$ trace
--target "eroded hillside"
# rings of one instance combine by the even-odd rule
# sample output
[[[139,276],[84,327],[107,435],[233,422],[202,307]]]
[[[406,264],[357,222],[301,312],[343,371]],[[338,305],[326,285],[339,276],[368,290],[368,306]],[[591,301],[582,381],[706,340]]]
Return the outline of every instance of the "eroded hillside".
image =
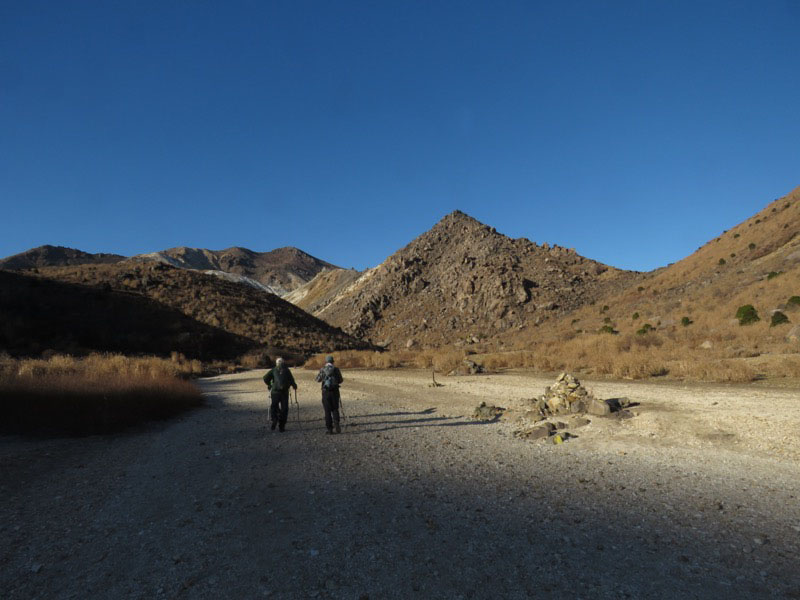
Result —
[[[223,250],[212,250],[184,247],[177,247],[172,249],[136,256],[131,259],[135,261],[158,261],[180,268],[204,271],[218,271],[247,277],[267,286],[277,294],[282,296],[308,282],[324,269],[336,269],[334,265],[316,258],[294,247],[285,247],[266,252],[256,252],[246,248],[234,247]]]

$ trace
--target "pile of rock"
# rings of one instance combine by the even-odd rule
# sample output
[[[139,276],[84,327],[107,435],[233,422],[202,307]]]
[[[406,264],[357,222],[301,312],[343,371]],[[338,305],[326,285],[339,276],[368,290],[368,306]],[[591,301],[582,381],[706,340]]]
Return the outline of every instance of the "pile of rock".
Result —
[[[553,416],[586,413],[599,416],[604,416],[611,413],[611,406],[606,402],[596,398],[582,386],[579,380],[569,373],[560,373],[554,385],[546,387],[543,395],[533,401],[532,411],[537,411],[542,418]]]
[[[626,408],[631,405],[626,399],[622,398],[604,400],[595,398],[593,394],[583,387],[577,378],[567,373],[561,373],[553,386],[546,387],[544,395],[530,400],[531,408],[522,416],[523,428],[514,432],[517,437],[530,440],[549,439],[558,444],[576,436],[567,431],[568,428],[581,428],[591,423],[584,415],[607,416],[613,414],[620,418],[627,418],[633,415]],[[567,423],[550,419],[554,417],[566,417]]]

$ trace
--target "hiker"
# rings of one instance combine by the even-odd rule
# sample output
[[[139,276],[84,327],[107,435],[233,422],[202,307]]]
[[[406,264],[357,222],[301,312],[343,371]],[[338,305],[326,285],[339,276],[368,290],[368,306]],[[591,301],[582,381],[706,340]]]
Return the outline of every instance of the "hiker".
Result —
[[[284,432],[288,415],[289,401],[289,388],[293,387],[296,393],[297,385],[290,370],[285,364],[283,358],[277,358],[275,367],[266,373],[263,379],[270,392],[271,400],[270,414],[272,431],[279,425],[279,431]]]
[[[321,383],[322,393],[322,402],[325,414],[325,423],[328,434],[332,434],[335,426],[335,434],[341,433],[339,408],[340,404],[340,395],[339,386],[342,382],[343,378],[339,368],[334,365],[334,357],[328,354],[325,366],[321,369],[316,377],[316,381]]]

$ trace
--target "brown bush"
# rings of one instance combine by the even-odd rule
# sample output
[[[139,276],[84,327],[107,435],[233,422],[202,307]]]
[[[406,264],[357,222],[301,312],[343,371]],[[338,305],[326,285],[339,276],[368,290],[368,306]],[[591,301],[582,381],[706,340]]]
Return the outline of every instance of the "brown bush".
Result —
[[[182,379],[200,366],[198,361],[180,363],[158,358],[128,358],[117,355],[106,356],[92,355],[84,359],[56,355],[47,360],[16,360],[0,357],[0,412],[3,416],[0,431],[7,433],[33,433],[64,432],[81,435],[111,432],[149,420],[168,418],[202,403],[201,393],[193,384]]]

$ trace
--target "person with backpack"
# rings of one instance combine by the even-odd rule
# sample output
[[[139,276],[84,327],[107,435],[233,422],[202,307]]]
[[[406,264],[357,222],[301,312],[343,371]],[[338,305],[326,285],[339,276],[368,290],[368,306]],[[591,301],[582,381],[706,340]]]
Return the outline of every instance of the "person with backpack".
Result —
[[[325,414],[325,423],[328,434],[332,434],[335,426],[335,434],[341,433],[339,408],[340,402],[340,394],[339,387],[343,380],[343,378],[339,368],[334,365],[334,357],[329,354],[326,358],[326,364],[320,370],[316,377],[316,381],[321,383],[322,393],[322,402]]]
[[[279,425],[279,431],[284,433],[289,409],[289,391],[290,387],[297,390],[297,385],[293,376],[290,370],[285,364],[283,358],[278,357],[276,361],[275,367],[269,371],[264,375],[263,379],[270,392],[271,400],[270,414],[272,431]]]

